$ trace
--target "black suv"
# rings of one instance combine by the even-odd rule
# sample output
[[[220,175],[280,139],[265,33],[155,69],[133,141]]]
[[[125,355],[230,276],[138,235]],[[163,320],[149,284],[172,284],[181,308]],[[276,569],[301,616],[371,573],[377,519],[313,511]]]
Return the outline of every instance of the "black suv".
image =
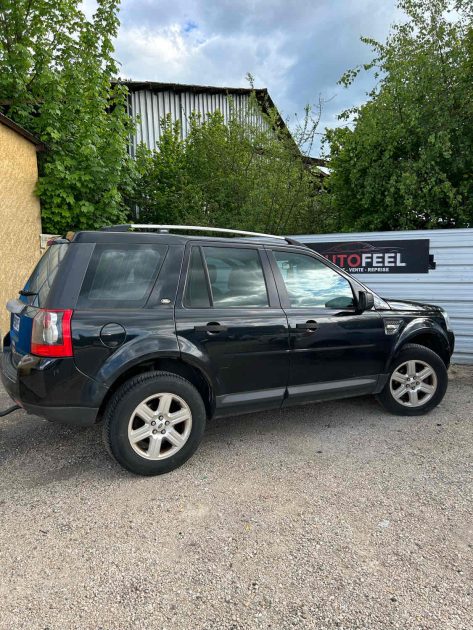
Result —
[[[104,439],[111,454],[127,469],[145,476],[167,472],[183,464],[197,449],[208,418],[373,393],[390,412],[406,415],[424,414],[440,403],[448,386],[447,370],[455,341],[446,314],[440,307],[412,302],[383,300],[322,256],[288,238],[266,237],[229,238],[179,235],[163,232],[162,226],[118,226],[95,232],[79,232],[69,240],[57,239],[43,256],[17,300],[10,300],[11,329],[4,339],[1,368],[3,384],[13,399],[28,412],[55,421],[87,426],[103,420]]]

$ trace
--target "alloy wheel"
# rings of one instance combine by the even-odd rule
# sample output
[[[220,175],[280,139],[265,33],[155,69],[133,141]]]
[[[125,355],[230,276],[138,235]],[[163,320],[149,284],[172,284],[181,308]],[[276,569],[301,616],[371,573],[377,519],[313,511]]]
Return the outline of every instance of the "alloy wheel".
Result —
[[[393,397],[397,402],[407,407],[419,407],[425,405],[434,395],[437,390],[438,383],[436,374],[434,369],[424,361],[416,360],[409,360],[399,365],[392,374],[390,380],[390,390]]]
[[[148,397],[137,406],[131,415],[128,425],[128,438],[131,446],[136,453],[147,460],[160,460],[168,458],[175,454],[184,446],[188,439],[192,428],[192,415],[189,405],[180,397],[173,393],[163,392]]]

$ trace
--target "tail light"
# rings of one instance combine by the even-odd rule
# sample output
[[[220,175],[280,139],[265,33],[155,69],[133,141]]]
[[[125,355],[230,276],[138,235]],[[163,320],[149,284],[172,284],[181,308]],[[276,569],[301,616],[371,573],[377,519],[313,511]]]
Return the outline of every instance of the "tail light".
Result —
[[[73,355],[72,348],[71,326],[72,310],[52,310],[40,309],[33,320],[31,344],[31,353],[38,356],[51,357],[69,357]]]

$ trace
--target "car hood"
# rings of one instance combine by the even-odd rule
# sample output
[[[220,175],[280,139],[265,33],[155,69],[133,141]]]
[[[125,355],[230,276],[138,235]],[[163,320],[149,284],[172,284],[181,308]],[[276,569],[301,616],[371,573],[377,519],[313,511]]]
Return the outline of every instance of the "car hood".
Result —
[[[430,304],[412,301],[393,299],[389,299],[383,298],[389,305],[392,310],[401,311],[405,311],[425,313],[430,312],[430,313],[435,312],[439,313],[442,309],[438,306]]]

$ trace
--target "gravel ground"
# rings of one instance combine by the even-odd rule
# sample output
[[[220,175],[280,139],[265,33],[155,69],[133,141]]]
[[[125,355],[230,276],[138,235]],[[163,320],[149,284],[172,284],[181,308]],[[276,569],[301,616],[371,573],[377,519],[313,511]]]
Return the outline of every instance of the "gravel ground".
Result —
[[[473,467],[473,369],[453,367],[449,391],[442,405],[428,416],[415,419],[394,417],[384,413],[371,397],[307,406],[280,413],[263,413],[211,422],[199,451],[183,468],[158,478],[139,478],[122,471],[103,451],[98,428],[79,429],[56,426],[18,412],[0,420],[0,629],[154,629],[165,630],[292,628],[391,630],[395,629],[471,630],[473,626]],[[7,406],[7,396],[0,391],[0,408]]]

